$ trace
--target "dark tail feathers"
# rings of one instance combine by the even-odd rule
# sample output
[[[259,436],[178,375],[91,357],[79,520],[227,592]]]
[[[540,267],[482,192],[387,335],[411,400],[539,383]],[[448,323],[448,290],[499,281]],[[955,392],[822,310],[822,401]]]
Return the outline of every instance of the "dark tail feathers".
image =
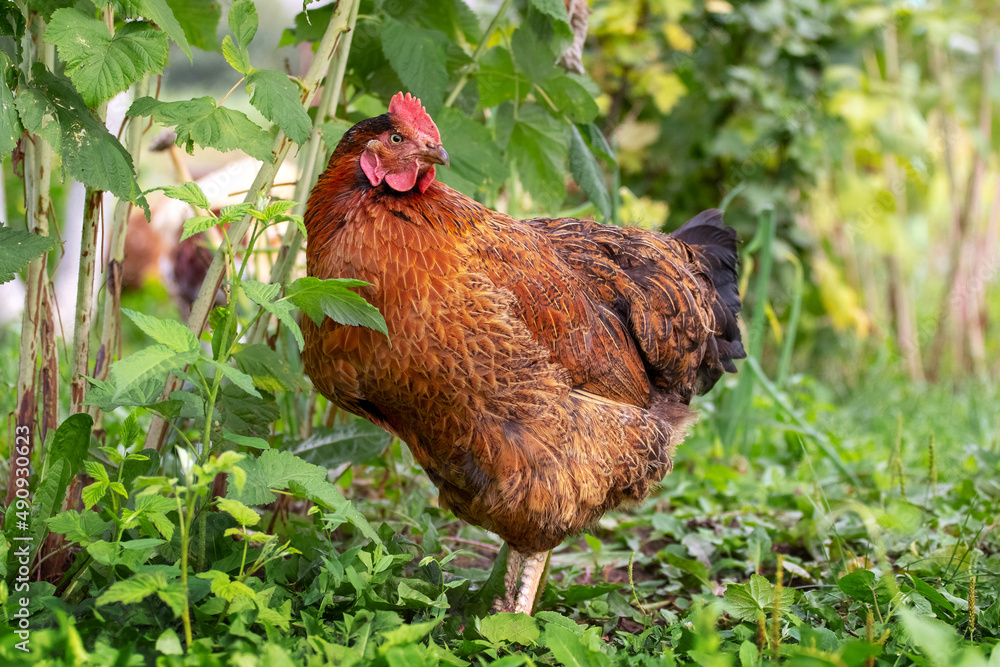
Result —
[[[732,360],[746,358],[737,321],[741,306],[738,289],[737,256],[738,235],[735,230],[724,225],[721,210],[709,209],[690,219],[670,235],[694,247],[704,259],[706,272],[712,281],[718,296],[713,308],[716,320],[716,326],[720,329],[715,338],[718,354],[718,361],[724,370],[735,373],[737,369]],[[722,374],[705,367],[706,375],[703,379],[703,390],[707,391]]]

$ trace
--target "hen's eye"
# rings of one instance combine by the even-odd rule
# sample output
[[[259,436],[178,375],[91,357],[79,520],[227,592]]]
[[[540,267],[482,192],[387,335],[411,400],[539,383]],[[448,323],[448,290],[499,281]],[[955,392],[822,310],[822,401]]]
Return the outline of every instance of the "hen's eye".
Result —
[[[392,134],[390,138],[391,143],[396,144],[402,143],[403,139],[401,135],[399,134]]]

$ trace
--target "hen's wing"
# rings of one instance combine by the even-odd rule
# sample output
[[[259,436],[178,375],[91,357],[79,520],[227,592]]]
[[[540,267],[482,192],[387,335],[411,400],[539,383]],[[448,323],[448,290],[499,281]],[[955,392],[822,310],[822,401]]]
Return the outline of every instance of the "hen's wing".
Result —
[[[497,234],[481,252],[492,259],[484,268],[494,281],[516,294],[520,317],[559,363],[568,369],[574,386],[601,396],[648,407],[650,400],[650,385],[688,401],[694,393],[708,390],[725,370],[734,370],[731,359],[744,357],[736,321],[739,305],[736,283],[736,233],[722,225],[719,211],[705,211],[671,236],[634,228],[621,228],[578,219],[537,219],[518,222],[496,216]]]

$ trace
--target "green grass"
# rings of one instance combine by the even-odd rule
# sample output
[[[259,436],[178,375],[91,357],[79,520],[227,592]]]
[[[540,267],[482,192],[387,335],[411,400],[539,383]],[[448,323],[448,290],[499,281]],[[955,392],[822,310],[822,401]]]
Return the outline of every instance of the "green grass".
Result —
[[[886,665],[997,665],[1000,624],[998,511],[1000,455],[988,407],[996,404],[997,390],[986,386],[926,388],[886,375],[838,392],[795,377],[782,397],[823,434],[860,485],[849,484],[844,472],[769,399],[756,394],[746,416],[744,453],[724,451],[713,423],[714,399],[700,403],[706,416],[677,454],[675,470],[640,510],[608,514],[593,534],[569,540],[553,553],[551,579],[535,618],[486,614],[497,581],[489,572],[501,542],[434,506],[435,491],[398,442],[379,455],[364,447],[318,450],[333,468],[345,458],[355,460],[339,483],[363,518],[344,509],[309,515],[306,502],[287,497],[267,507],[254,529],[272,533],[291,548],[242,581],[250,593],[224,596],[203,578],[191,577],[194,645],[186,656],[179,653],[184,634],[171,608],[154,595],[130,604],[99,599],[117,581],[175,565],[179,537],[157,547],[143,564],[91,565],[59,596],[51,584],[33,584],[31,653],[21,654],[11,633],[0,639],[3,664],[141,664],[182,665],[380,664],[520,664],[641,665],[691,663],[702,665]],[[224,571],[234,579],[262,550],[222,534],[237,523],[225,513],[205,512],[194,519],[192,569]],[[780,557],[783,594],[774,609]],[[166,457],[163,472],[175,476],[177,460]],[[975,625],[968,609],[975,580]],[[929,461],[933,435],[935,464]]]

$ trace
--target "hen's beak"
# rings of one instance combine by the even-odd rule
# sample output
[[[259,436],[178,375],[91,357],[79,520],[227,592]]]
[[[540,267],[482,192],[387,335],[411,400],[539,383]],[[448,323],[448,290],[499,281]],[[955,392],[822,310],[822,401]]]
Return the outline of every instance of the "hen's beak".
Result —
[[[446,150],[440,145],[429,145],[427,149],[423,154],[423,156],[429,163],[446,166],[450,166],[450,159]]]

